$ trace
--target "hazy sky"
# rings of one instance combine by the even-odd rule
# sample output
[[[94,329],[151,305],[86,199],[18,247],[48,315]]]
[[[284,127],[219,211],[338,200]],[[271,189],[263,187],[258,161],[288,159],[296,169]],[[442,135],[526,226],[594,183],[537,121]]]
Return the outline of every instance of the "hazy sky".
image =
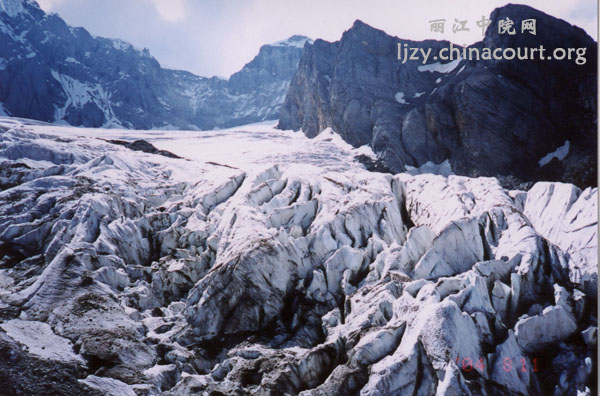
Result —
[[[284,39],[295,34],[335,41],[358,19],[400,38],[419,40],[427,38],[446,39],[458,44],[468,44],[481,40],[482,34],[476,23],[483,15],[488,16],[494,8],[508,3],[500,0],[110,0],[36,0],[45,11],[57,13],[71,25],[84,27],[94,35],[122,39],[140,48],[149,48],[152,55],[165,67],[188,70],[203,76],[217,75],[226,77],[240,69],[256,55],[261,45]],[[521,2],[568,21],[585,29],[593,38],[597,40],[597,0],[531,0]],[[428,21],[442,18],[447,20],[445,34],[431,33]],[[454,18],[468,21],[469,32],[452,33]]]

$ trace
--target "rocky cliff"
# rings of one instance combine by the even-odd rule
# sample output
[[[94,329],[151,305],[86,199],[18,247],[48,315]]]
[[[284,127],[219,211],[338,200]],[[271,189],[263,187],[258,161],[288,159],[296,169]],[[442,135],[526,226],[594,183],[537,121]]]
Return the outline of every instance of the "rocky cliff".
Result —
[[[585,49],[585,64],[576,64],[574,55],[571,60],[456,60],[449,62],[431,59],[423,66],[422,58],[404,63],[397,58],[399,43],[414,48],[432,49],[432,55],[450,43],[433,41],[415,42],[390,36],[359,21],[344,33],[340,41],[331,43],[320,40],[306,47],[282,109],[279,126],[284,129],[301,129],[310,137],[330,126],[353,146],[370,145],[387,167],[396,172],[428,162],[439,163],[447,159],[456,173],[474,176],[497,176],[511,186],[523,181],[548,180],[568,181],[583,186],[596,184],[596,63],[597,45],[583,30],[527,6],[508,5],[494,10],[483,41],[470,46],[478,48],[544,47],[549,55],[556,47]],[[514,21],[518,31],[516,35],[498,34],[497,22],[508,17]],[[521,33],[520,26],[523,19],[536,19],[538,34]],[[563,160],[541,160],[561,147],[567,156],[550,155]]]
[[[122,127],[136,129],[170,128],[183,129],[207,129],[237,125],[277,118],[291,78],[296,69],[306,37],[296,36],[276,44],[263,46],[258,55],[230,80],[200,77],[188,72],[165,69],[145,50],[137,50],[128,43],[118,40],[91,36],[84,28],[71,28],[56,14],[46,15],[33,0],[0,0],[0,113],[49,122],[61,121],[76,126],[101,127]]]

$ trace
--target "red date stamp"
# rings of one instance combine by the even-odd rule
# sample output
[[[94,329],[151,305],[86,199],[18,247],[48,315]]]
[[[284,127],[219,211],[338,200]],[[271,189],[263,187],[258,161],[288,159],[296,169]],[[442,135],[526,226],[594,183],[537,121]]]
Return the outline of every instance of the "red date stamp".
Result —
[[[539,372],[538,359],[534,358],[530,360],[524,357],[516,358],[505,357],[505,358],[498,360],[497,362],[504,371],[508,372],[516,370],[523,372],[531,371],[535,372]],[[467,357],[462,357],[464,358],[457,357],[455,363],[462,371],[469,372],[473,370],[485,371],[486,365],[486,360],[482,357],[474,360],[474,359]]]

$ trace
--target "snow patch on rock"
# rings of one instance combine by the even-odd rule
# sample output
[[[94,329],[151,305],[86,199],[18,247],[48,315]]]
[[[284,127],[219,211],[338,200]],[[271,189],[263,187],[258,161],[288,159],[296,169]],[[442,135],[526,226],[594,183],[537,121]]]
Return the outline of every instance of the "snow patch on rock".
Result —
[[[563,145],[558,148],[553,152],[549,153],[539,160],[539,166],[542,167],[547,164],[553,159],[555,158],[560,161],[561,161],[568,155],[570,146],[570,143],[567,139]]]
[[[404,93],[402,92],[397,92],[394,97],[397,102],[401,104],[408,104],[408,103],[404,98]]]
[[[430,72],[445,73],[449,73],[455,69],[459,65],[463,58],[461,58],[454,60],[447,63],[442,63],[438,62],[430,64],[418,66],[417,69],[421,72]]]

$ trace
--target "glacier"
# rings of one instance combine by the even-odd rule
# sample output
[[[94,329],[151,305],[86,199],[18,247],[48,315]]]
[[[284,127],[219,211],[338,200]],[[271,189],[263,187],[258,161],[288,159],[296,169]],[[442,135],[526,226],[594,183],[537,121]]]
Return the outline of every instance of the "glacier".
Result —
[[[75,128],[0,117],[0,354],[0,379],[8,393],[102,395],[434,395],[593,395],[597,362],[597,188],[581,189],[570,184],[539,182],[527,191],[505,190],[494,177],[471,178],[451,174],[447,162],[420,172],[393,174],[370,172],[356,159],[359,155],[375,156],[370,149],[351,147],[329,128],[311,140],[301,132],[276,130],[274,121],[208,132],[137,131]],[[114,141],[132,142],[141,139],[154,146],[158,154],[136,151]]]

